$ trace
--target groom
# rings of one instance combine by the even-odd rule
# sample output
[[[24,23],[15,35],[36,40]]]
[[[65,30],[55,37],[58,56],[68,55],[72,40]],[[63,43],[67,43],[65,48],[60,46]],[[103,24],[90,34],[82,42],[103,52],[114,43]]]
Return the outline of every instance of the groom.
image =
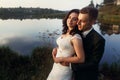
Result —
[[[72,64],[72,67],[74,76],[74,80],[98,80],[98,73],[99,75],[98,69],[99,63],[101,59],[104,52],[105,40],[102,36],[95,31],[92,26],[96,21],[98,14],[98,10],[95,8],[87,7],[85,7],[81,9],[78,17],[78,27],[80,31],[83,31],[83,42],[85,54],[85,63],[78,63]]]

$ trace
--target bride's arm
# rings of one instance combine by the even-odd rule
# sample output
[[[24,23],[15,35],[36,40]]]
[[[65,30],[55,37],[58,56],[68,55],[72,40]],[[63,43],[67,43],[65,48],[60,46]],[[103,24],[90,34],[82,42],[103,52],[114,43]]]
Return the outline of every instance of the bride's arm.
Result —
[[[75,39],[71,39],[73,40],[71,41],[75,51],[76,55],[77,56],[65,57],[59,57],[59,62],[73,63],[83,63],[85,60],[85,56],[83,46],[82,39],[77,38],[73,38]]]

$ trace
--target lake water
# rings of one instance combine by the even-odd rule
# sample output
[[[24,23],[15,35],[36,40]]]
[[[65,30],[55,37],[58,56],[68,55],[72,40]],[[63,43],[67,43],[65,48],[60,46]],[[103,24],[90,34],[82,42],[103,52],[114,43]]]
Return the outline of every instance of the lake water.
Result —
[[[23,20],[15,19],[1,20],[0,18],[0,45],[6,45],[10,47],[13,50],[23,55],[27,55],[31,54],[31,52],[35,47],[42,46],[48,46],[55,47],[56,45],[55,41],[57,37],[61,34],[62,26],[62,20],[60,19],[27,19]],[[119,61],[120,63],[120,30],[120,26],[118,25],[113,24],[95,24],[94,27],[94,29],[98,32],[106,39],[105,50],[103,57],[101,61],[101,63],[103,62],[107,62],[111,63],[115,61]],[[100,25],[102,26],[100,27],[99,25]]]

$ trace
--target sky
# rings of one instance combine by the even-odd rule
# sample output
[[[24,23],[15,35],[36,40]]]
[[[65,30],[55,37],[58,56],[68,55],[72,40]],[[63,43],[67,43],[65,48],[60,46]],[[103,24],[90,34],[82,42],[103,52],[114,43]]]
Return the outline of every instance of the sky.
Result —
[[[86,6],[90,4],[91,0],[0,0],[0,7],[4,7],[2,8],[7,7],[5,8],[12,7],[35,7],[44,8],[48,8],[60,10],[70,10],[76,8],[77,9],[81,9],[81,8]],[[93,1],[96,6],[96,3],[99,4],[103,2],[103,0],[93,0]]]

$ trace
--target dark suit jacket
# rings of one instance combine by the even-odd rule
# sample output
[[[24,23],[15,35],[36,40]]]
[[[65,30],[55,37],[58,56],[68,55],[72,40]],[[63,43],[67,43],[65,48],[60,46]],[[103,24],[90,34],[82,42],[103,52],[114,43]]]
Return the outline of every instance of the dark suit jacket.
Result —
[[[91,32],[85,37],[87,38],[83,38],[83,43],[85,54],[85,63],[78,63],[72,64],[72,68],[75,79],[76,80],[98,80],[98,66],[104,52],[105,40],[102,36],[93,29],[94,30],[89,31]]]

